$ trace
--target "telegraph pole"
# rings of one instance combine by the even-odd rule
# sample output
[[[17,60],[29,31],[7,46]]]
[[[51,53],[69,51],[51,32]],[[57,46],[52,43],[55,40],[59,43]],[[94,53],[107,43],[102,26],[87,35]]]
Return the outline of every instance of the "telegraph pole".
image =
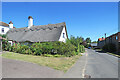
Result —
[[[106,32],[105,34],[105,45],[106,43]]]

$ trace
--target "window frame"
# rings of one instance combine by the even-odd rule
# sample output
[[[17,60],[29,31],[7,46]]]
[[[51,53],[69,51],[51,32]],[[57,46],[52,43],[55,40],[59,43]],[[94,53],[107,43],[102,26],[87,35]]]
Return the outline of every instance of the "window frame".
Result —
[[[65,38],[65,33],[63,33],[63,38]]]
[[[5,31],[3,27],[1,31],[2,31],[3,34]]]

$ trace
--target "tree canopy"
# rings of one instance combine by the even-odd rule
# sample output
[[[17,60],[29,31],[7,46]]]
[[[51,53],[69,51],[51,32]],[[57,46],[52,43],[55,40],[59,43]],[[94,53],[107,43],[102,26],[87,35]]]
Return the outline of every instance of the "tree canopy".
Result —
[[[91,39],[88,37],[87,39],[86,37],[86,42],[89,43],[91,43]]]

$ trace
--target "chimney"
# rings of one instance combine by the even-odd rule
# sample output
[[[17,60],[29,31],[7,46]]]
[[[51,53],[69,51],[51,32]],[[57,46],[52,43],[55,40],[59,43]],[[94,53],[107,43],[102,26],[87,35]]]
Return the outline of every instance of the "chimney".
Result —
[[[13,24],[11,20],[9,23],[9,28],[13,28]]]
[[[29,29],[32,25],[33,27],[33,20],[32,16],[29,16],[28,19],[28,27]]]
[[[102,41],[104,38],[105,37],[102,37]]]

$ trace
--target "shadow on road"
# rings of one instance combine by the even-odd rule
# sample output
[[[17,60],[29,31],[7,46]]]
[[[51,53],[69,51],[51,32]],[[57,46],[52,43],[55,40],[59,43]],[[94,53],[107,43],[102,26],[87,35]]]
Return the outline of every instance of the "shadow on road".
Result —
[[[94,52],[103,53],[107,53],[104,51],[97,51],[97,50]]]

